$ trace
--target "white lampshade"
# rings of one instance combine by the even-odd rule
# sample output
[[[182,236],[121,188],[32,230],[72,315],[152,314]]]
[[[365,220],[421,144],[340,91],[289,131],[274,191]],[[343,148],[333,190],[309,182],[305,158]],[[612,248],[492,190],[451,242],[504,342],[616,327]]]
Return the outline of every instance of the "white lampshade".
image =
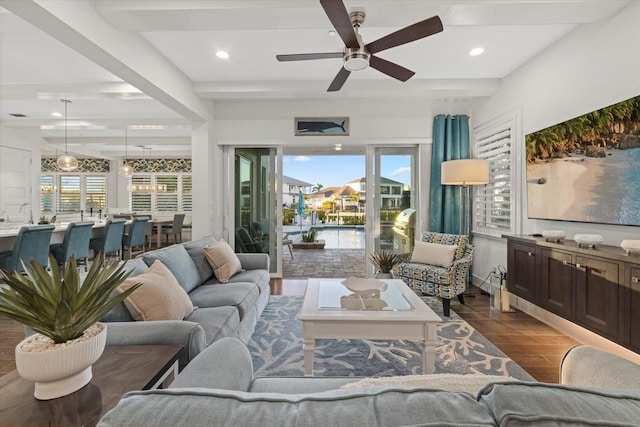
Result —
[[[462,159],[446,161],[441,164],[441,185],[480,185],[489,183],[489,163],[487,160],[475,159]]]

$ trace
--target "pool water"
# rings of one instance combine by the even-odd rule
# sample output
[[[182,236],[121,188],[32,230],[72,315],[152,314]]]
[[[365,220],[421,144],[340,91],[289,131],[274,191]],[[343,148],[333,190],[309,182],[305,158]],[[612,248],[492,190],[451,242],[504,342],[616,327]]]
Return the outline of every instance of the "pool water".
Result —
[[[317,228],[317,240],[325,240],[325,248],[356,249],[365,249],[365,232],[363,228],[349,228],[343,227],[337,228]]]

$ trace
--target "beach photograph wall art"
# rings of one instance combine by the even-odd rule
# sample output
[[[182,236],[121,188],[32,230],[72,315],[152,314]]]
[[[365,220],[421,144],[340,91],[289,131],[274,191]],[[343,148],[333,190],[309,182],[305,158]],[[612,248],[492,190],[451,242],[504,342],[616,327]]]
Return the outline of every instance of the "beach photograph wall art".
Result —
[[[634,97],[532,133],[525,136],[526,145],[528,218],[640,226],[640,96]]]

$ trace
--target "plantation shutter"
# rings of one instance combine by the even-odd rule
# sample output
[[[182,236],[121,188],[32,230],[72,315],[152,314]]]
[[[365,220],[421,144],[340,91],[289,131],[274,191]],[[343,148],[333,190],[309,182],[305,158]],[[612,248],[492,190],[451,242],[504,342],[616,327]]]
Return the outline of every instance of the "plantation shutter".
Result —
[[[85,177],[85,210],[94,209],[92,211],[105,210],[106,206],[106,188],[107,184],[105,176],[90,175]]]
[[[50,213],[54,212],[55,205],[54,188],[54,176],[50,175],[41,175],[40,180],[40,208],[41,212],[46,213]]]
[[[60,213],[73,212],[79,212],[81,209],[81,177],[78,175],[59,175],[59,184],[58,205],[56,211]]]
[[[130,210],[133,212],[152,212],[151,198],[151,194],[147,192],[137,191],[132,190],[130,194],[131,195]],[[136,186],[142,186],[151,184],[151,175],[133,175],[131,181],[132,189]]]
[[[475,186],[475,215],[477,227],[485,229],[489,232],[499,232],[511,230],[512,215],[511,172],[511,157],[514,126],[511,120],[488,129],[477,135],[475,150],[476,158],[488,160],[490,173],[489,182],[486,186]]]
[[[182,200],[182,212],[192,212],[192,175],[182,175],[182,195],[181,193]]]
[[[156,175],[156,184],[167,186],[165,191],[156,193],[156,211],[161,212],[178,212],[178,176],[172,175]]]

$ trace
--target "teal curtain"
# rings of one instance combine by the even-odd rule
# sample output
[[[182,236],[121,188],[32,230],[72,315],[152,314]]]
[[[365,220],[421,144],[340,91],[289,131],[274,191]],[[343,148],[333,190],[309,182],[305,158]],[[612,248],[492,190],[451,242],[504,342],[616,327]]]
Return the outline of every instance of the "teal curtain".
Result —
[[[469,133],[469,117],[465,115],[436,115],[433,124],[431,177],[430,192],[429,231],[457,234],[469,234],[467,230],[461,230],[461,224],[460,187],[451,185],[441,185],[441,165],[444,161],[470,158]],[[470,202],[466,207],[470,209]],[[469,209],[466,214],[468,220]]]

